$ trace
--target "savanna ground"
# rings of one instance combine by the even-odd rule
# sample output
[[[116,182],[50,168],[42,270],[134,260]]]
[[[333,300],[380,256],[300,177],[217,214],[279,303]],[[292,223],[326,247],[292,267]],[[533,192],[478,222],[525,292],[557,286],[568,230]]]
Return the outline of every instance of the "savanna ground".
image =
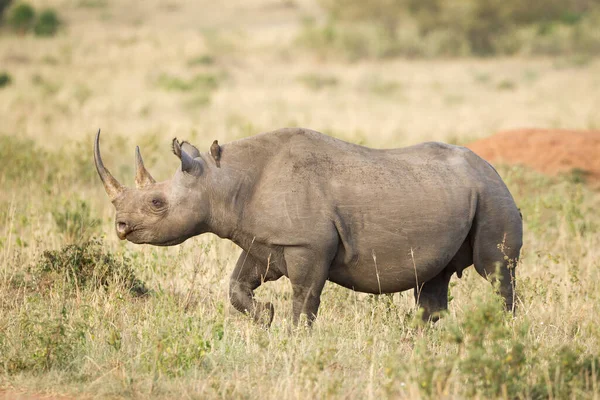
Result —
[[[148,167],[157,179],[167,179],[178,164],[169,147],[174,135],[207,149],[214,138],[224,142],[285,126],[304,126],[353,142],[376,147],[398,147],[432,139],[462,144],[503,129],[523,127],[598,129],[600,125],[600,62],[587,55],[562,53],[552,56],[513,55],[499,58],[344,58],[306,49],[306,22],[324,18],[316,3],[300,1],[233,1],[223,5],[203,1],[119,2],[114,0],[34,1],[36,7],[54,6],[65,24],[51,39],[0,31],[0,70],[9,73],[12,79],[0,92],[0,391],[59,394],[84,397],[247,398],[592,398],[600,397],[600,215],[600,196],[573,174],[550,178],[518,166],[498,166],[523,213],[525,229],[522,259],[518,268],[518,312],[515,318],[503,313],[490,285],[471,268],[451,282],[449,313],[435,325],[420,325],[411,292],[382,297],[360,294],[327,283],[323,294],[319,318],[312,331],[290,331],[291,287],[285,278],[260,288],[256,296],[274,303],[277,312],[271,330],[262,330],[228,304],[228,278],[239,252],[234,245],[207,234],[170,249],[119,242],[114,232],[113,210],[95,173],[92,157],[92,136],[102,127],[104,162],[123,183],[133,184],[135,144],[140,145]]]

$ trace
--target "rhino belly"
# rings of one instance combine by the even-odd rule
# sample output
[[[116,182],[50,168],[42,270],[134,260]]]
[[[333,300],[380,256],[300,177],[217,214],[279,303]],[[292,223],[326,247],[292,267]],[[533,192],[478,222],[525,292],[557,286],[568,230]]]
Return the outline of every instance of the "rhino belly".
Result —
[[[451,258],[450,256],[446,259],[429,260],[426,264],[413,265],[412,262],[400,261],[389,263],[381,263],[377,259],[377,263],[367,260],[360,261],[352,265],[332,265],[328,279],[332,282],[359,292],[378,294],[383,293],[392,293],[399,292],[411,289],[435,276],[447,265]]]
[[[433,278],[445,268],[456,254],[469,233],[471,223],[465,222],[455,225],[413,225],[410,230],[404,230],[392,236],[388,231],[385,236],[363,228],[358,235],[354,234],[341,240],[336,255],[330,268],[329,280],[340,285],[357,291],[369,293],[391,293],[411,289]]]

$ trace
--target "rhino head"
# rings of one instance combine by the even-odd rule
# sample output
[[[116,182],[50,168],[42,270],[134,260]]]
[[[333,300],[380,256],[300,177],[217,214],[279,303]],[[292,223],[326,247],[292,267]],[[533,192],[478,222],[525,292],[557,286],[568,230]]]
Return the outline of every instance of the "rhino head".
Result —
[[[95,165],[107,193],[116,210],[115,228],[119,238],[138,244],[149,244],[161,246],[176,245],[191,237],[207,231],[206,222],[209,217],[209,206],[206,191],[202,190],[204,163],[198,150],[187,142],[180,143],[173,138],[173,151],[182,163],[171,180],[157,183],[144,166],[139,147],[136,147],[136,164],[135,189],[125,187],[116,180],[104,165],[101,156],[99,146],[100,130],[95,137],[94,152]]]

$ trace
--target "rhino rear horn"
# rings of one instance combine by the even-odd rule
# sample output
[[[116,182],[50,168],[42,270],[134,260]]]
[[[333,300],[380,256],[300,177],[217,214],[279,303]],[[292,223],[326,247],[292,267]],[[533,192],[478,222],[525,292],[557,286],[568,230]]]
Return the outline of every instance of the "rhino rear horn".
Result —
[[[152,184],[156,182],[154,178],[151,175],[146,169],[144,165],[142,157],[138,146],[136,146],[136,171],[135,182],[138,189]]]
[[[118,182],[105,167],[102,160],[99,147],[100,128],[97,133],[95,138],[94,149],[94,155],[95,165],[98,173],[103,183],[105,190],[109,197],[111,201],[115,200],[126,188]]]
[[[181,161],[181,167],[182,171],[192,174],[201,174],[201,163],[193,158],[192,156],[182,149],[182,143],[178,142],[177,138],[173,138],[172,147],[174,153]]]

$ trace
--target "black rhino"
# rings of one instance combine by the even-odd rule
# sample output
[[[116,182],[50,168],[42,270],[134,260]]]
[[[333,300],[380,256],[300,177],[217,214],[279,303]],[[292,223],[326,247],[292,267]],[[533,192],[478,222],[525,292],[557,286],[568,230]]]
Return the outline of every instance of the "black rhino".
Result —
[[[195,235],[210,232],[235,242],[242,250],[230,280],[230,299],[235,309],[251,314],[256,320],[271,324],[274,312],[272,304],[255,301],[253,291],[263,283],[285,276],[291,281],[293,292],[293,320],[296,325],[301,314],[305,313],[310,324],[317,315],[322,290],[327,280],[357,291],[377,294],[398,292],[413,289],[425,319],[436,318],[440,311],[447,309],[449,279],[473,264],[480,275],[493,281],[499,277],[499,290],[509,311],[514,308],[515,266],[522,246],[522,219],[514,200],[501,178],[491,165],[466,148],[442,143],[424,143],[404,148],[379,150],[348,143],[307,129],[294,128],[273,131],[220,146],[220,168],[208,152],[201,152],[189,143],[173,140],[173,151],[180,160],[180,166],[171,180],[157,183],[148,173],[136,148],[136,189],[123,187],[106,169],[100,155],[98,130],[94,150],[96,168],[116,211],[116,230],[120,239],[162,246],[176,245]]]

